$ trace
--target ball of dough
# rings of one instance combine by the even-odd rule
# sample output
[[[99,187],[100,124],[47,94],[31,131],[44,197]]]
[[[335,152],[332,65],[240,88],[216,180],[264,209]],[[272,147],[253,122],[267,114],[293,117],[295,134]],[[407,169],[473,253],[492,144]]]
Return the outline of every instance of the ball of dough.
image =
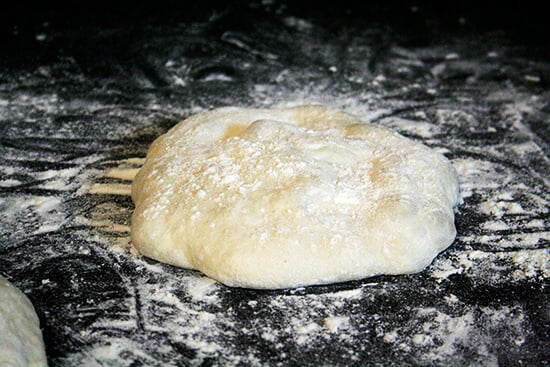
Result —
[[[270,289],[347,281],[382,274],[400,274],[420,271],[430,263],[437,254],[451,244],[456,235],[453,210],[459,198],[456,173],[446,158],[424,146],[385,128],[366,123],[349,114],[315,104],[285,109],[248,109],[228,107],[197,114],[178,124],[152,144],[143,167],[137,175],[132,188],[132,197],[136,207],[132,220],[131,233],[133,244],[143,255],[171,264],[200,271],[226,285]]]
[[[25,367],[43,367],[47,366],[46,355],[38,318],[31,303],[27,297],[4,278],[0,275],[0,366]]]

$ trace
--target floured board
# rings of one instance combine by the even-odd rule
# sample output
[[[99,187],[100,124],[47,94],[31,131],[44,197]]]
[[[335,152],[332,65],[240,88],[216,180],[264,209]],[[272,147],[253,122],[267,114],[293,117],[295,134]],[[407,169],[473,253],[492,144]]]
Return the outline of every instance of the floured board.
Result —
[[[476,36],[443,34],[437,39],[412,41],[407,32],[337,20],[327,25],[268,4],[237,11],[232,9],[167,24],[75,28],[70,31],[43,24],[24,37],[36,57],[4,56],[0,78],[0,271],[30,297],[40,317],[50,366],[321,365],[447,366],[452,365],[542,365],[548,361],[549,198],[548,124],[550,63],[534,56],[528,47],[515,44],[503,33],[486,33]],[[129,243],[129,220],[133,207],[129,195],[131,180],[153,139],[193,112],[220,106],[266,107],[319,102],[357,115],[368,122],[388,126],[441,152],[451,159],[459,174],[463,200],[457,211],[458,240],[422,273],[404,276],[378,277],[348,283],[279,291],[257,291],[224,287],[197,273],[134,256]]]

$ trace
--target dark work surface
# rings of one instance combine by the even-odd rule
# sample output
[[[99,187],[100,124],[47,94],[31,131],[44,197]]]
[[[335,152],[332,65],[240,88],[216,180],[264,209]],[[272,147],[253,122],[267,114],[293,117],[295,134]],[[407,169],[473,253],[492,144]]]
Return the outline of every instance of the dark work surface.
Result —
[[[76,9],[60,4],[30,8],[24,2],[1,14],[0,99],[0,272],[29,296],[40,318],[50,366],[324,365],[361,366],[543,366],[549,363],[548,253],[550,80],[550,54],[542,11],[528,2],[482,9],[474,5],[385,2],[358,6],[349,1],[329,4],[278,1],[182,4],[167,2],[132,6],[94,2]],[[131,183],[108,173],[138,167],[151,141],[194,111],[223,106],[263,107],[318,102],[356,114],[366,121],[387,126],[444,153],[458,169],[463,197],[456,216],[457,241],[420,274],[378,277],[340,284],[274,291],[232,289],[213,282],[198,273],[140,258],[129,252],[128,226],[133,203],[125,193]],[[105,188],[120,188],[119,193],[103,194]]]

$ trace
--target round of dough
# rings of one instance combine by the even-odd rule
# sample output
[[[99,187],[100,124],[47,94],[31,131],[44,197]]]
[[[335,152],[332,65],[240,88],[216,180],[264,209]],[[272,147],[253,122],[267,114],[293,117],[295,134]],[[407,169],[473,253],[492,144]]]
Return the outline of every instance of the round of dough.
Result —
[[[420,271],[430,263],[437,254],[452,243],[456,234],[453,209],[458,199],[458,186],[456,174],[449,161],[440,154],[385,128],[366,123],[349,114],[316,104],[285,109],[247,109],[228,107],[197,114],[178,124],[152,144],[143,167],[137,175],[132,188],[132,197],[136,205],[131,228],[132,243],[143,255],[171,264],[200,271],[226,285],[270,289],[347,281],[379,274],[400,274]]]
[[[0,275],[0,366],[25,367],[40,367],[47,366],[46,355],[38,318],[31,303],[27,297],[4,278]]]

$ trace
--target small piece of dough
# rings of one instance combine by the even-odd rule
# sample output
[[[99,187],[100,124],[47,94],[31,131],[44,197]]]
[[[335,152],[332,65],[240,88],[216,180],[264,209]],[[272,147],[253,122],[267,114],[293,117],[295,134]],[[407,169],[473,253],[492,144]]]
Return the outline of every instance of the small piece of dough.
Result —
[[[47,366],[47,362],[44,344],[38,318],[31,303],[27,297],[4,278],[0,275],[0,366],[13,367],[40,367]]]
[[[452,243],[456,235],[453,208],[459,199],[456,173],[446,158],[424,146],[385,128],[366,123],[349,114],[321,106],[311,105],[285,109],[246,109],[227,107],[198,114],[178,124],[152,144],[143,167],[137,175],[132,188],[132,197],[136,205],[131,228],[132,243],[143,255],[174,265],[198,270],[229,286],[273,289],[353,280],[379,274],[399,274],[421,271],[441,251]]]

